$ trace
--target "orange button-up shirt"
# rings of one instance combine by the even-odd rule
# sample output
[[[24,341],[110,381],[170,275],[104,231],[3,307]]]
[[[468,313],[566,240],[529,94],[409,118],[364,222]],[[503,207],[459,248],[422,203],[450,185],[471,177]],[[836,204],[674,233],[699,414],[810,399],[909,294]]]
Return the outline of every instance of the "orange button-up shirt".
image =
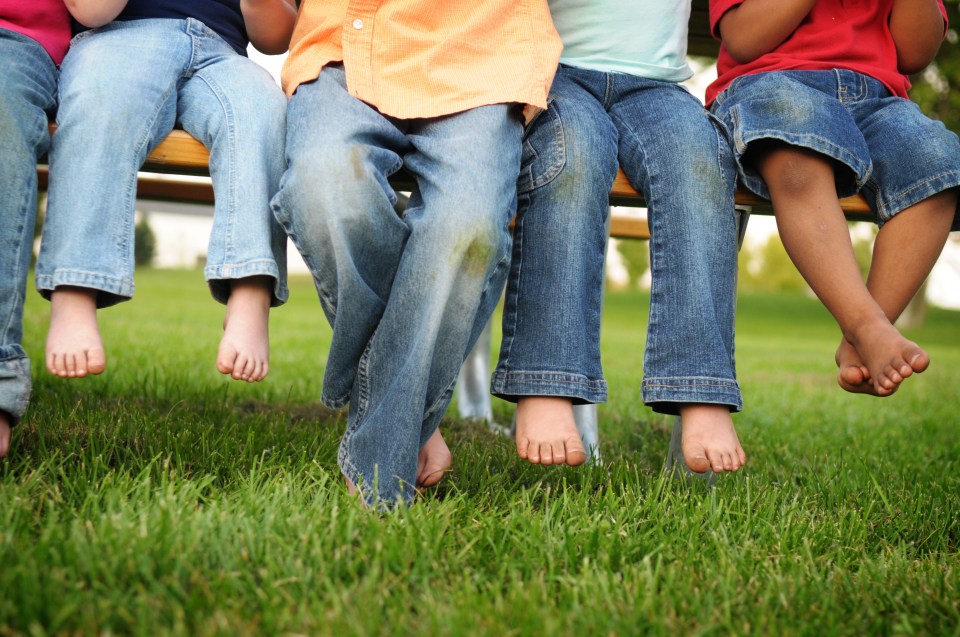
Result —
[[[381,113],[402,119],[436,117],[490,104],[518,103],[544,109],[562,46],[550,17],[547,0],[303,0],[287,60],[282,71],[282,84],[289,97],[300,84],[315,80],[327,64],[343,61],[350,94],[377,108]]]

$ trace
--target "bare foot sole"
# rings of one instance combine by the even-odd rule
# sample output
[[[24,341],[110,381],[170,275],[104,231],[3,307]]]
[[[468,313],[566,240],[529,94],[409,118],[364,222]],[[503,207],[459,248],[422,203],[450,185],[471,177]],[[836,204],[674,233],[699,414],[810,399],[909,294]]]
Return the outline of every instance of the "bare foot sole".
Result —
[[[682,436],[681,445],[686,465],[695,473],[704,473],[712,469],[715,473],[736,472],[746,463],[746,457],[735,430],[729,409],[724,405],[691,404],[681,407]]]
[[[106,359],[98,327],[96,312],[96,295],[94,291],[78,288],[57,288],[51,295],[51,318],[46,347],[46,366],[51,373],[62,378],[81,378],[90,374],[97,375],[105,371]]]
[[[863,364],[852,345],[843,338],[835,354],[835,360],[838,367],[837,381],[840,387],[849,393],[860,393],[883,397],[891,395],[897,389],[885,394],[878,394],[870,378],[869,371]]]
[[[926,370],[930,362],[929,355],[916,344],[903,337],[895,327],[884,320],[866,324],[857,330],[856,338],[851,338],[850,342],[857,356],[869,372],[866,381],[872,384],[874,391],[869,393],[879,396],[887,396],[893,393],[904,380],[914,374]],[[856,376],[846,364],[841,370],[847,380],[856,380]]]
[[[419,452],[418,457],[417,486],[425,488],[436,485],[449,471],[452,463],[452,455],[438,428]]]
[[[11,434],[11,430],[9,417],[4,413],[0,411],[0,459],[6,456],[9,450]]]
[[[227,313],[224,323],[224,334],[219,345],[217,359],[217,368],[221,373],[230,375],[234,379],[249,382],[259,382],[267,376],[269,369],[269,335],[268,328],[271,288],[261,280],[273,281],[265,277],[254,277],[255,281],[244,279],[234,282],[227,306]]]
[[[516,445],[519,457],[533,464],[551,465],[555,464],[580,465],[586,461],[587,455],[573,415],[572,402],[567,398],[544,396],[530,396],[519,399],[516,415]]]

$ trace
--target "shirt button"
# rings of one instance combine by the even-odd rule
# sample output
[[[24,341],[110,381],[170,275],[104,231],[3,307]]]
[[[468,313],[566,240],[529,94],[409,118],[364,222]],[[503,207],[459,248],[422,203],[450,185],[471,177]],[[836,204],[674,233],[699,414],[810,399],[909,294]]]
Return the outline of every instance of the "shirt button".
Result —
[[[353,28],[357,30],[359,30],[363,28],[363,23],[362,19],[356,18],[352,23]]]

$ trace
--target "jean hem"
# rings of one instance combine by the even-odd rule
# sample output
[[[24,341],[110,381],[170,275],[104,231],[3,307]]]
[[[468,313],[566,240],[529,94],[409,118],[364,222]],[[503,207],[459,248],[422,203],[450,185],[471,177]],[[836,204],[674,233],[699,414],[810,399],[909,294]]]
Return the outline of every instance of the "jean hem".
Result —
[[[498,371],[493,374],[491,382],[491,393],[496,397],[513,402],[524,396],[551,396],[571,398],[575,404],[594,403],[602,403],[607,401],[607,383],[602,379],[591,379],[583,375],[552,372],[508,372]]]
[[[725,379],[703,377],[705,378],[660,378],[644,379],[641,388],[644,403],[658,413],[677,415],[682,404],[715,404],[728,406],[733,412],[742,411],[743,407],[741,391],[737,382]]]
[[[35,278],[36,287],[42,296],[48,300],[57,288],[66,286],[91,289],[97,291],[97,308],[104,308],[132,298],[135,288],[133,281],[129,279],[113,277],[97,273],[78,270],[70,270],[58,269],[53,274],[45,275],[37,274]]]
[[[30,370],[30,362],[26,355],[16,355],[0,360],[0,411],[8,413],[11,427],[16,426],[28,407],[32,386],[32,382]]]
[[[280,273],[275,261],[271,259],[260,259],[237,265],[231,264],[207,265],[204,270],[204,275],[214,299],[220,303],[226,304],[230,294],[230,287],[229,282],[256,276],[264,276],[272,278],[274,282],[271,301],[271,307],[277,307],[285,303],[289,297],[289,291],[285,282],[281,280]]]
[[[880,226],[889,221],[899,213],[927,199],[947,190],[960,186],[960,171],[947,171],[940,174],[932,176],[902,192],[885,199],[877,198],[877,221]],[[960,209],[955,214],[951,231],[960,230]]]
[[[411,487],[407,496],[407,489],[398,489],[397,497],[390,499],[380,497],[378,480],[380,476],[375,479],[373,484],[369,484],[364,480],[363,473],[351,462],[346,446],[349,439],[346,435],[341,442],[338,452],[337,462],[343,476],[350,480],[367,506],[384,511],[389,510],[401,504],[410,506],[416,495],[416,489]]]

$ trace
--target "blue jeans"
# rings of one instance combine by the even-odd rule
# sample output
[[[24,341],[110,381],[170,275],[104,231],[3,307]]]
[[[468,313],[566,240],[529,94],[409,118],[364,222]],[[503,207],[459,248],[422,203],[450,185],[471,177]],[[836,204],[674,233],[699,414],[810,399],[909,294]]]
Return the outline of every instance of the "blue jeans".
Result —
[[[197,20],[152,19],[120,22],[76,35],[61,68],[59,124],[52,143],[49,203],[36,275],[38,290],[47,297],[58,286],[77,286],[96,290],[99,308],[129,299],[134,294],[134,211],[138,170],[149,152],[178,124],[210,148],[210,169],[216,200],[205,274],[214,297],[222,303],[229,297],[230,280],[262,275],[274,278],[273,305],[287,300],[285,237],[270,213],[269,202],[277,189],[283,169],[285,98],[268,72],[236,52],[219,36]]]
[[[686,403],[723,404],[736,411],[743,407],[733,361],[737,244],[734,208],[735,164],[724,129],[687,90],[673,83],[561,66],[551,89],[548,108],[525,132],[519,190],[519,212],[504,310],[501,355],[491,383],[493,394],[511,400],[530,395],[567,397],[578,403],[603,402],[607,396],[600,358],[600,314],[609,194],[619,164],[648,204],[651,233],[652,290],[642,390],[644,402],[658,412],[674,414]]]
[[[960,186],[960,139],[941,122],[929,118],[911,101],[894,95],[877,79],[849,70],[836,69],[823,71],[782,71],[761,73],[739,77],[717,97],[711,111],[726,124],[733,138],[734,151],[739,163],[741,183],[758,195],[769,198],[769,192],[751,160],[750,149],[755,142],[774,140],[809,149],[835,160],[837,193],[846,197],[861,192],[875,212],[878,225],[882,225],[900,212],[946,190]],[[955,214],[953,230],[960,230],[960,214]]]
[[[418,451],[435,431],[449,403],[460,366],[498,302],[507,271],[510,236],[507,227],[516,207],[516,177],[519,167],[522,126],[513,106],[486,106],[439,118],[400,120],[384,115],[347,93],[342,65],[326,67],[315,82],[299,86],[288,107],[287,169],[274,202],[274,213],[310,267],[323,310],[334,331],[325,371],[322,401],[334,409],[350,403],[349,419],[337,459],[344,474],[360,488],[368,502],[387,505],[414,497]],[[416,178],[416,187],[402,217],[392,207],[397,197],[386,179],[403,166]]]
[[[25,297],[26,281],[32,253],[38,187],[36,173],[37,160],[49,147],[48,118],[56,103],[57,69],[49,55],[37,41],[9,30],[0,29],[0,154],[0,339],[0,410],[9,414],[13,423],[19,419],[27,407],[31,386],[29,359],[21,345],[23,330],[23,305]]]

